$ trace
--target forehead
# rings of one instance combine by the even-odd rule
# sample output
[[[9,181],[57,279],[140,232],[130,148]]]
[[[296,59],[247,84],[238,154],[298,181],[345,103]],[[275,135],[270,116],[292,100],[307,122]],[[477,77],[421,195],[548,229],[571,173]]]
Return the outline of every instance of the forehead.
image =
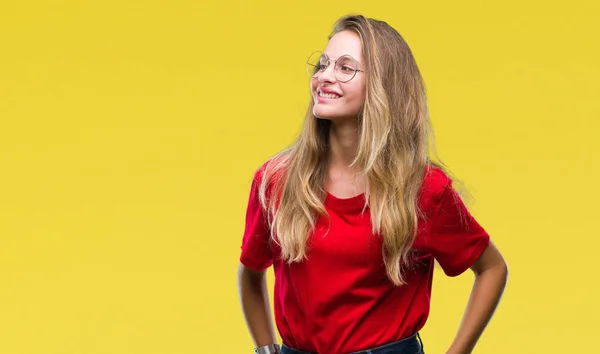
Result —
[[[347,30],[345,30],[334,35],[329,41],[324,51],[327,56],[331,58],[338,58],[343,55],[349,55],[356,59],[357,61],[362,62],[362,44],[359,35],[354,32]]]

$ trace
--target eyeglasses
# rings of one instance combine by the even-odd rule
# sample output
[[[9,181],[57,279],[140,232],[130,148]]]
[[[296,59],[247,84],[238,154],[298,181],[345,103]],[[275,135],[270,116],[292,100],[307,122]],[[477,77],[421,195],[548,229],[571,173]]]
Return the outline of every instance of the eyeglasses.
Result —
[[[335,62],[334,69],[334,77],[340,82],[344,83],[353,79],[357,72],[365,72],[358,69],[358,61],[349,55],[344,55],[334,60],[330,58],[320,50],[310,55],[306,63],[306,68],[310,77],[316,78],[318,74],[322,74],[329,66],[331,61]]]

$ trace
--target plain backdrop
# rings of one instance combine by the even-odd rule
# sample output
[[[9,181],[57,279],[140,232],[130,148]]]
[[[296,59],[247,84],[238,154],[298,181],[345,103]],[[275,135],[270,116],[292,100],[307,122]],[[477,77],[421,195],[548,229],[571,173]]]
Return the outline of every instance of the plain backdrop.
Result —
[[[311,52],[323,49],[335,19],[352,12],[384,20],[396,28],[411,46],[426,83],[438,154],[475,197],[468,208],[491,235],[509,264],[510,280],[500,306],[474,353],[533,353],[598,352],[600,286],[598,280],[599,122],[600,51],[598,45],[600,6],[597,1],[321,1],[125,1],[2,1],[0,11],[0,354],[137,354],[251,353],[253,348],[238,303],[236,275],[248,193],[253,173],[265,160],[293,142],[300,129],[309,98],[304,62]],[[427,353],[444,353],[456,333],[474,279],[470,271],[451,279],[436,269],[430,318],[422,333]]]

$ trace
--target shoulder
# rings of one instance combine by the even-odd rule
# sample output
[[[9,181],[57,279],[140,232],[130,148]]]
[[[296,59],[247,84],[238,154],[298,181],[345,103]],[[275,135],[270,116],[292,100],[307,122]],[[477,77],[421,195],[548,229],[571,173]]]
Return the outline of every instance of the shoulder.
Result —
[[[428,166],[425,173],[423,181],[423,189],[435,193],[440,193],[444,191],[448,187],[452,185],[452,180],[446,172],[442,169],[438,167],[434,166]]]
[[[440,201],[445,190],[452,186],[452,180],[443,169],[435,166],[427,166],[424,176],[421,190],[420,203],[426,210],[429,207],[435,207]]]
[[[262,182],[263,179],[272,180],[281,175],[285,171],[287,164],[288,159],[284,151],[270,158],[261,164],[255,172],[254,174],[254,178],[256,182]]]
[[[285,180],[288,161],[287,156],[284,151],[270,158],[261,164],[255,171],[252,182],[256,189],[264,191],[265,196],[270,196],[273,189],[279,189],[281,182]]]

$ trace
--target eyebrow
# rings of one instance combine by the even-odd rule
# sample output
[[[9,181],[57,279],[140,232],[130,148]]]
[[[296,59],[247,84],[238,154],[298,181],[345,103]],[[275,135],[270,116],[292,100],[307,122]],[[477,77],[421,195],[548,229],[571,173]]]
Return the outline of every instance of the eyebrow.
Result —
[[[339,57],[337,58],[333,58],[328,55],[324,52],[321,54],[325,56],[329,59],[334,60],[332,61],[337,61],[340,57],[347,56],[351,57],[353,59],[357,62],[360,67],[362,67],[362,63],[357,59],[353,56],[349,54],[343,54]]]
[[[348,56],[354,59],[358,62],[358,61],[355,57],[351,55],[346,53],[347,54],[343,54],[337,58],[334,58],[330,56],[323,52],[323,56],[324,55],[328,58],[334,60],[334,61],[339,59],[340,57],[344,56]]]

